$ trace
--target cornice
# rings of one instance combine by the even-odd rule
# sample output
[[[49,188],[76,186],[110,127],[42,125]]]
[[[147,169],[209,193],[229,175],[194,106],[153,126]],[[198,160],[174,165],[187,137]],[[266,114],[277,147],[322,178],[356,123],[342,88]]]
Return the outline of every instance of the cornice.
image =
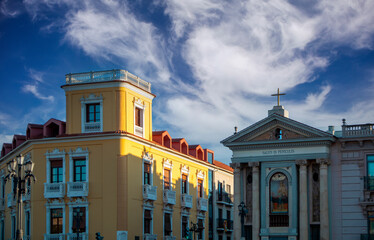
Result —
[[[234,151],[235,150],[239,150],[258,149],[279,148],[291,147],[310,146],[331,146],[331,142],[327,140],[323,140],[325,141],[317,141],[309,142],[311,141],[305,142],[287,142],[269,143],[263,144],[265,143],[256,143],[236,144],[232,144],[228,145],[229,148]]]

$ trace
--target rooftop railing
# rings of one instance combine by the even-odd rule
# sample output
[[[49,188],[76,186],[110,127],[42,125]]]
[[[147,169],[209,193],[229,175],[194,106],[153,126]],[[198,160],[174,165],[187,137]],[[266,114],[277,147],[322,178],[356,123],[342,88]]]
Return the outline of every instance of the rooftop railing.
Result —
[[[343,123],[342,130],[342,136],[345,137],[357,137],[370,136],[374,136],[374,124],[368,124],[350,125],[344,125]]]
[[[128,72],[129,71],[118,69],[114,69],[115,70],[89,72],[83,73],[66,74],[65,76],[66,80],[66,84],[69,85],[85,83],[104,82],[109,81],[113,81],[117,80],[129,82],[151,93],[151,84]]]

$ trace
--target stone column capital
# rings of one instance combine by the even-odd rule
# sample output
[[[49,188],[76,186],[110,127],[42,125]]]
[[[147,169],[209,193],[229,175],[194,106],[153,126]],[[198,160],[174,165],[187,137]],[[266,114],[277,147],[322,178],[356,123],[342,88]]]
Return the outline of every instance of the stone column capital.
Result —
[[[248,166],[251,167],[259,167],[260,165],[260,163],[258,162],[248,162]]]
[[[240,171],[240,163],[230,163],[230,167],[234,169],[234,171]]]
[[[322,166],[323,165],[327,165],[325,166],[330,165],[331,162],[330,159],[320,158],[321,159],[316,159],[316,162]]]
[[[309,162],[305,159],[301,160],[297,160],[295,161],[296,165],[302,166],[306,166],[308,163]]]

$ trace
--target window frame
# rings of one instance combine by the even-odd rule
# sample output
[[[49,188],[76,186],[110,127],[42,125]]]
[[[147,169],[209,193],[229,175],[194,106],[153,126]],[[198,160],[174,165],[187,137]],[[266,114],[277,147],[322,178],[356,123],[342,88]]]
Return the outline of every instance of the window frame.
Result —
[[[57,209],[61,208],[62,210],[63,215],[63,219],[62,224],[63,222],[63,227],[62,234],[64,234],[66,230],[66,226],[65,222],[66,218],[65,205],[64,203],[57,202],[59,203],[55,203],[51,202],[53,203],[47,203],[46,206],[46,233],[48,234],[52,234],[51,231],[51,210],[53,209]]]
[[[87,202],[82,202],[84,203],[70,203],[69,208],[69,232],[70,234],[74,233],[73,230],[74,226],[73,225],[73,212],[74,208],[85,208],[85,219],[86,217],[85,226],[86,230],[84,233],[88,234],[89,232],[89,207]],[[81,231],[80,233],[82,233]]]
[[[135,99],[134,97],[133,115],[133,124],[134,134],[137,136],[145,138],[145,111],[146,107],[145,102],[140,99]],[[136,123],[136,111],[137,107],[140,111],[140,118],[141,126],[138,126]],[[136,129],[137,127],[142,129],[142,133],[143,134],[139,135],[136,133]]]
[[[143,210],[143,235],[148,234],[153,234],[153,208],[149,207],[144,207]],[[149,228],[149,233],[145,233],[145,211],[150,211],[150,215],[151,217],[149,226],[150,230]]]
[[[73,166],[69,168],[69,182],[75,182],[74,180],[75,178],[74,173],[75,169],[74,161],[77,159],[85,159],[86,163],[86,180],[82,182],[89,182],[89,152],[87,148],[84,151],[81,147],[77,147],[75,150],[75,151],[70,150],[69,153],[69,166]]]
[[[90,94],[89,96],[85,98],[83,95],[81,99],[81,131],[82,133],[93,132],[98,132],[96,131],[86,131],[85,128],[86,124],[95,123],[100,123],[100,128],[99,132],[102,132],[103,130],[103,99],[102,95],[97,96],[93,94]],[[100,121],[98,122],[87,122],[87,106],[91,105],[94,104],[100,104]]]
[[[150,166],[150,175],[149,180],[150,184],[148,185],[153,186],[153,161],[154,163],[153,155],[150,155],[149,152],[143,152],[142,159],[143,160],[142,167],[142,176],[143,174],[142,181],[142,185],[145,185],[145,170],[144,168],[145,164],[149,164]]]
[[[187,218],[187,226],[186,226],[189,230],[189,215],[181,214],[181,239],[186,239],[186,236],[184,236],[183,225],[183,219],[184,217]]]
[[[94,103],[86,103],[86,117],[85,122],[88,123],[94,123],[101,122],[101,111],[100,103],[96,103],[98,102]],[[93,121],[89,121],[91,120],[90,115],[91,114],[90,107],[93,106],[94,106],[93,111]],[[97,118],[97,114],[100,114],[99,119],[95,119]],[[99,108],[97,112],[97,107]]]
[[[62,160],[62,169],[63,174],[62,178],[62,182],[59,183],[65,183],[66,181],[66,163],[65,158],[66,154],[64,150],[60,151],[59,149],[55,148],[53,151],[49,152],[47,150],[46,157],[46,165],[47,163],[46,170],[46,177],[47,183],[52,183],[51,178],[52,180],[52,172],[51,161],[60,160]]]
[[[173,236],[173,215],[171,211],[164,211],[163,216],[163,235],[164,237],[167,236]],[[170,217],[170,230],[169,235],[166,234],[166,215],[167,213]]]

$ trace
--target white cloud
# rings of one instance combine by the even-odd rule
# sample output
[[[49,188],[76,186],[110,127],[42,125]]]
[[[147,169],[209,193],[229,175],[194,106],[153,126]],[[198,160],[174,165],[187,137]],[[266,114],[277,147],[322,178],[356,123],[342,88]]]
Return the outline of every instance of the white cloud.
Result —
[[[27,93],[31,93],[37,98],[43,100],[54,101],[54,97],[52,95],[48,96],[45,96],[39,92],[37,85],[27,84],[23,86],[22,90]]]

